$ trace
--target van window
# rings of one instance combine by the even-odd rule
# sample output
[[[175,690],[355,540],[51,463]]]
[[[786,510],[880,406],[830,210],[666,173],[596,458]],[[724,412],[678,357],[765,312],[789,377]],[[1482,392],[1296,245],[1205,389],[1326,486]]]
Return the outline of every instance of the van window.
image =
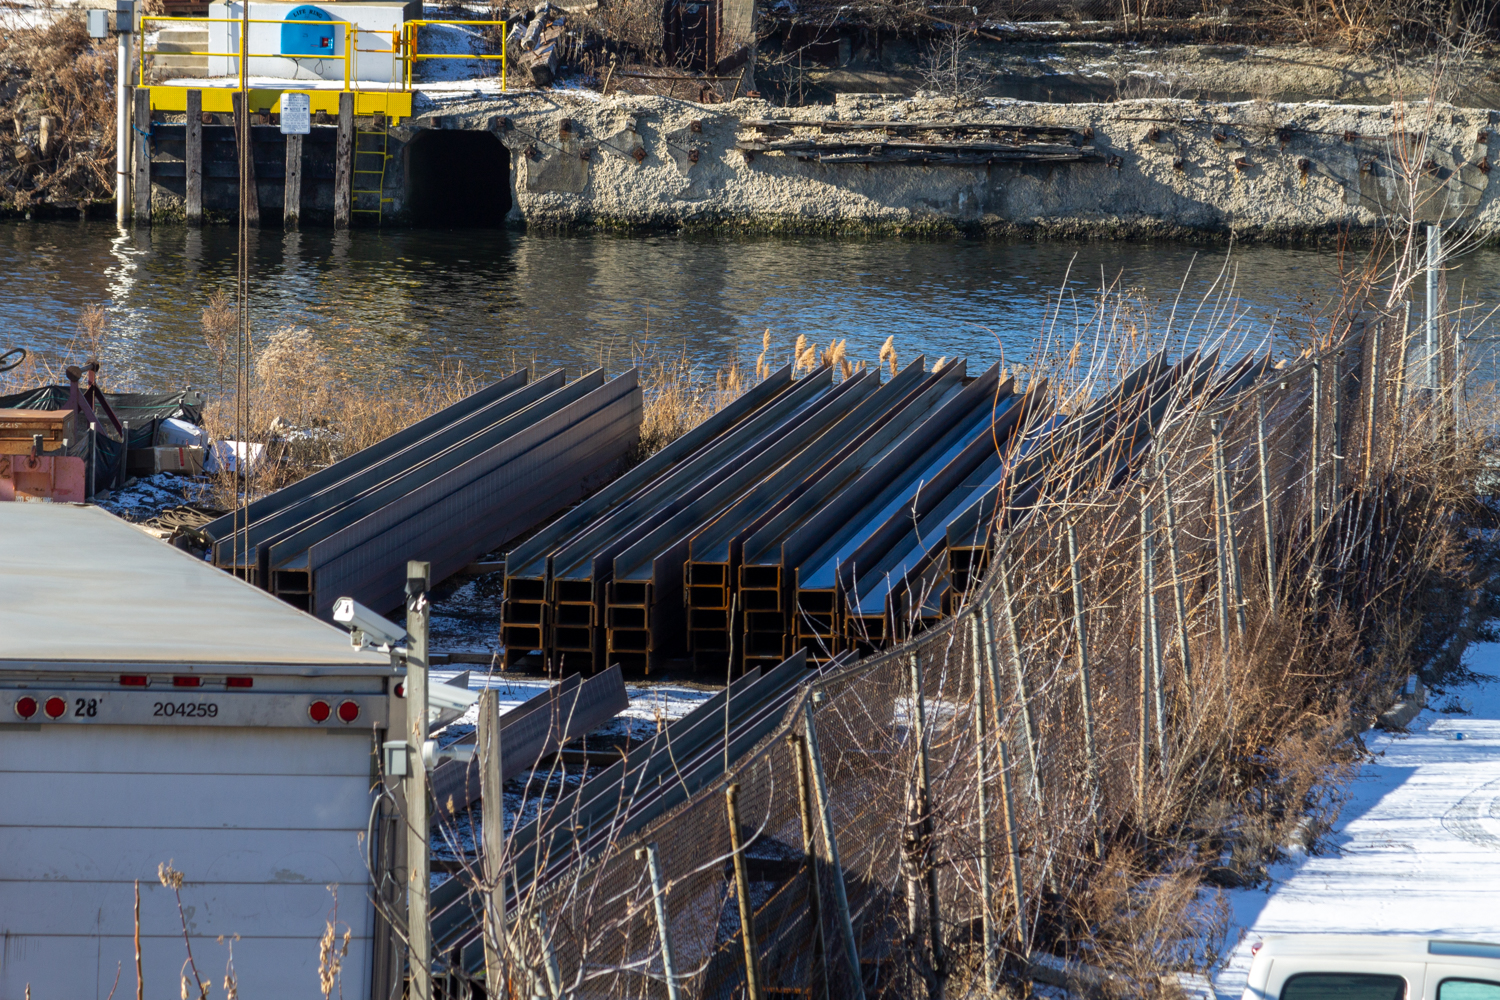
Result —
[[[1438,1000],[1500,1000],[1500,982],[1474,979],[1449,978],[1441,981],[1438,988]]]
[[[1346,973],[1309,973],[1292,976],[1281,989],[1280,1000],[1405,1000],[1407,985],[1402,976]]]

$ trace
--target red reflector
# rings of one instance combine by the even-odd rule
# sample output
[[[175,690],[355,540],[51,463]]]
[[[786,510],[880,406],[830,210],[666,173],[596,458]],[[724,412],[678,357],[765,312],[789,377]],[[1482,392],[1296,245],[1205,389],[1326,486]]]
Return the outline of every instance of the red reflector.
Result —
[[[324,723],[330,718],[331,712],[330,705],[326,702],[321,700],[317,700],[310,705],[308,711],[309,717],[316,723]]]
[[[343,701],[338,707],[338,716],[341,721],[345,723],[352,723],[358,718],[360,711],[359,705],[352,701]]]
[[[173,676],[173,687],[199,687],[201,684],[201,678],[194,676]]]
[[[29,696],[24,696],[15,702],[15,711],[22,719],[28,719],[34,716],[38,709],[38,704],[36,700]]]
[[[394,691],[395,696],[399,698],[404,698],[405,694],[404,683],[398,683],[395,688]]]
[[[119,683],[123,686],[143,687],[148,686],[149,680],[148,675],[120,675],[119,679]]]
[[[67,711],[67,704],[65,700],[59,697],[55,697],[48,698],[44,705],[44,712],[49,718],[56,719],[62,716]]]
[[[226,687],[231,688],[251,688],[253,685],[253,677],[226,677]]]

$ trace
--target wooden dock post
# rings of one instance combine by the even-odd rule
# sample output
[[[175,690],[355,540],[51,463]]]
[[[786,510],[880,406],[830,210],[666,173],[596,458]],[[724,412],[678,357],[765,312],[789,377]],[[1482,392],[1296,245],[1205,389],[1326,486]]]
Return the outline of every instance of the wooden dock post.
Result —
[[[300,213],[302,169],[303,136],[299,134],[286,134],[284,194],[283,203],[283,219],[284,227],[290,230],[297,229],[300,224]]]
[[[202,90],[190,89],[186,94],[185,137],[185,208],[186,220],[189,225],[202,225],[202,126]]]
[[[334,199],[334,228],[348,228],[350,224],[353,159],[354,117],[353,93],[345,92],[340,94],[336,154],[336,165]]]
[[[151,190],[150,93],[149,88],[137,88],[135,93],[133,123],[134,165],[134,202],[133,207],[134,221],[138,224],[151,225]]]
[[[242,99],[243,95],[237,92],[232,95],[235,122],[237,148],[243,134],[246,147],[239,159],[244,168],[244,176],[241,180],[246,194],[240,203],[243,207],[248,225],[258,228],[260,223],[258,193],[255,170],[252,126]]]

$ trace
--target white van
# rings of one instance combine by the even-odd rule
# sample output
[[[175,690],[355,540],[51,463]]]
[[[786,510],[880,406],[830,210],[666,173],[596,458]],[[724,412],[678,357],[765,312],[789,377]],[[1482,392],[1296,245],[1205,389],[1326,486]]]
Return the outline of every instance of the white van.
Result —
[[[1252,947],[1253,960],[1243,1000],[1500,1000],[1500,944],[1396,936],[1334,935],[1269,935]]]

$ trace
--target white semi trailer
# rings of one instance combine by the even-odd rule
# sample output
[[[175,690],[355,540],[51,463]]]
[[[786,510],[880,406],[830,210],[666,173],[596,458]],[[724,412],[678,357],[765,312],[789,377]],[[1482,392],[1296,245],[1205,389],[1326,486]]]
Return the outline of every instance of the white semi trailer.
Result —
[[[393,976],[372,900],[369,848],[378,759],[400,678],[388,655],[354,650],[347,635],[95,508],[60,504],[0,504],[0,1000],[61,1000],[136,996],[137,936],[146,997],[178,997],[190,949],[198,973],[220,997],[230,957],[241,998],[319,996],[320,939],[332,921],[340,947],[346,928],[351,935],[342,966],[342,997],[365,998]],[[180,898],[158,878],[163,863],[182,873]]]

